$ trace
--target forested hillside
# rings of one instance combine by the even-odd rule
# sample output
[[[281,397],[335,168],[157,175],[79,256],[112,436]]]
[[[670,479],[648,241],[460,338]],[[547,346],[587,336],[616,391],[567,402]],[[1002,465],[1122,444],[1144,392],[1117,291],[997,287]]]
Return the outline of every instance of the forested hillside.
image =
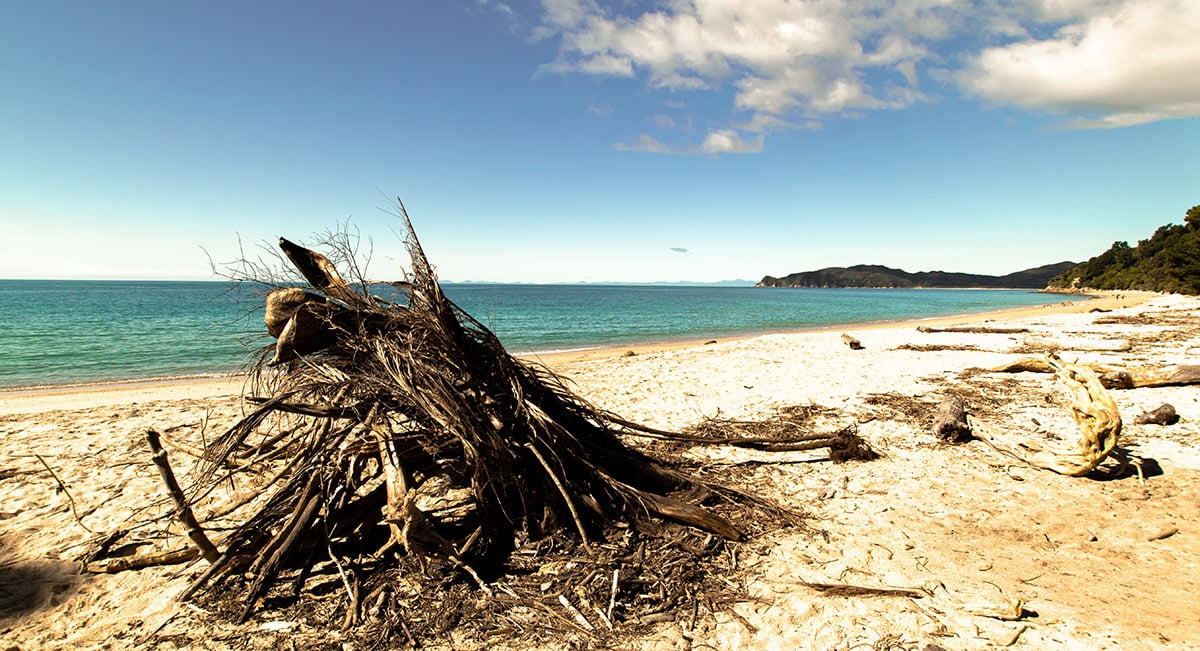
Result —
[[[1184,225],[1168,224],[1158,228],[1152,236],[1132,247],[1126,242],[1115,242],[1109,250],[1068,270],[1051,281],[1050,286],[1054,288],[1083,288],[1121,290],[1139,290],[1189,294],[1200,294],[1200,205],[1187,209]]]
[[[1062,262],[999,276],[937,271],[912,273],[879,265],[859,265],[848,267],[831,267],[814,271],[794,273],[780,278],[767,275],[758,283],[758,287],[782,287],[827,288],[831,287],[902,288],[916,287],[933,288],[970,288],[977,287],[1018,289],[1016,288],[1044,289],[1050,280],[1075,265],[1071,262]]]

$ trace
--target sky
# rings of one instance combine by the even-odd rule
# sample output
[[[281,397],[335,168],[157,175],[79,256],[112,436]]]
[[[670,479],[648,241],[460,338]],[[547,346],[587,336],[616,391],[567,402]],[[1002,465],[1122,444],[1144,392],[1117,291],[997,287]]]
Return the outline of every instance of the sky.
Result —
[[[45,2],[0,2],[0,278],[215,279],[228,262],[263,257],[278,237],[314,243],[316,234],[346,227],[359,235],[372,279],[399,280],[408,264],[393,203],[402,199],[428,256],[443,280],[514,282],[712,282],[860,264],[998,275],[1064,260],[1083,261],[1117,242],[1144,239],[1200,201],[1200,3],[1190,0],[622,0],[412,0],[389,2]]]

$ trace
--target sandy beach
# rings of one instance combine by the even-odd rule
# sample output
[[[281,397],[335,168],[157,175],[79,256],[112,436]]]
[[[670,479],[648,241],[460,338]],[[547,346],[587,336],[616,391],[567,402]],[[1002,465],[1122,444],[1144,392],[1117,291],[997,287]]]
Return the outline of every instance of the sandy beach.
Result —
[[[852,424],[882,458],[834,465],[811,452],[768,453],[715,448],[694,451],[715,466],[726,466],[764,496],[807,514],[813,532],[781,528],[741,544],[737,571],[749,590],[745,600],[711,617],[663,622],[646,636],[620,640],[621,647],[656,649],[1200,649],[1200,528],[1200,389],[1196,385],[1112,390],[1124,424],[1119,444],[1141,463],[1142,474],[1075,478],[1029,467],[979,442],[941,444],[930,432],[930,418],[942,396],[960,395],[978,421],[1037,440],[1071,437],[1077,429],[1052,374],[982,371],[1038,351],[1031,337],[1059,342],[1063,359],[1131,368],[1200,363],[1200,298],[1125,293],[1065,304],[1049,294],[1047,306],[985,314],[539,357],[597,406],[650,426],[678,430],[709,418],[770,419],[789,406],[815,407],[814,431],[834,431]],[[259,648],[342,648],[337,626],[274,620],[268,611],[237,627],[175,597],[203,568],[204,562],[107,574],[79,574],[79,557],[98,536],[134,526],[168,509],[142,436],[153,427],[181,448],[198,448],[244,413],[240,378],[220,378],[0,392],[0,432],[7,444],[0,465],[0,649],[236,649]],[[814,582],[901,589],[911,596],[835,596],[812,590]],[[962,324],[1028,328],[1028,333],[921,332],[917,329]],[[1135,417],[1166,403],[1173,405],[1182,419],[1173,425],[1134,424]],[[166,531],[136,551],[177,547],[187,540]],[[177,472],[187,473],[190,457],[173,450]],[[851,350],[841,341],[842,332],[861,340],[862,350]],[[997,615],[1019,603],[1012,618]]]

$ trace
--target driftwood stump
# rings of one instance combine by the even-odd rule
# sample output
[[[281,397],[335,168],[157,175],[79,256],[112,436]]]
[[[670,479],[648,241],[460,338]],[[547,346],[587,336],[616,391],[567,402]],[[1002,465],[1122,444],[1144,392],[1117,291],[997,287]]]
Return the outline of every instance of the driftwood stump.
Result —
[[[1076,440],[1073,447],[1059,448],[1026,440],[1018,440],[1009,434],[992,429],[975,420],[970,421],[974,435],[998,451],[1036,467],[1052,470],[1070,476],[1082,476],[1091,472],[1115,449],[1122,422],[1115,403],[1094,372],[1085,366],[1065,363],[1054,354],[1048,354],[1046,360],[1067,390],[1071,401],[1072,413],[1080,429],[1081,436]]]
[[[971,429],[967,422],[966,405],[962,399],[956,396],[949,396],[941,402],[933,420],[933,433],[940,440],[953,443],[966,441],[971,438]]]

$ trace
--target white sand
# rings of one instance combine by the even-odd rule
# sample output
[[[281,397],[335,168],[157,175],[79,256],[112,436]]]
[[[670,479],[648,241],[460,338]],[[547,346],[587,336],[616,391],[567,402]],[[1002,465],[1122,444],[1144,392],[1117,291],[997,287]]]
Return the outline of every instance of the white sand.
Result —
[[[842,330],[770,335],[705,345],[641,347],[630,357],[621,349],[545,359],[595,404],[647,425],[680,429],[707,417],[764,418],[786,405],[813,405],[833,409],[815,428],[830,431],[852,424],[885,457],[857,464],[798,463],[814,453],[703,452],[715,463],[767,460],[753,471],[759,492],[810,515],[821,536],[785,529],[748,541],[738,556],[754,599],[691,630],[685,623],[664,623],[652,636],[629,643],[635,648],[792,649],[911,648],[982,649],[1012,644],[1015,649],[1200,649],[1200,543],[1200,503],[1200,389],[1190,386],[1112,392],[1126,422],[1121,444],[1162,468],[1141,483],[1136,476],[1109,481],[1067,477],[1032,469],[975,442],[951,447],[935,443],[926,421],[904,413],[958,391],[988,424],[1042,438],[1074,432],[1051,375],[962,373],[1013,359],[1025,334],[921,334],[908,322],[849,330],[866,348],[852,352],[840,340]],[[257,629],[262,621],[233,627],[171,600],[203,567],[162,567],[111,575],[75,575],[72,562],[90,536],[71,514],[70,494],[84,526],[110,532],[162,491],[140,437],[149,426],[194,443],[231,424],[241,412],[240,383],[225,381],[43,392],[0,393],[0,429],[5,441],[0,537],[0,648],[268,648],[288,638]],[[1132,343],[1127,353],[1063,352],[1064,357],[1132,366],[1200,362],[1200,300],[1175,296],[1154,297],[1141,304],[1111,295],[1102,303],[944,320],[1028,327],[1040,335],[1070,340],[1125,339]],[[822,596],[799,582],[820,582],[927,590],[926,598]],[[1012,623],[973,614],[968,604],[1004,605],[1016,597],[1037,614]],[[1175,405],[1183,420],[1173,426],[1131,425],[1134,416],[1165,402]],[[289,635],[326,636],[333,647],[337,636],[294,622]],[[1098,317],[1137,317],[1134,323],[1096,324]],[[904,344],[960,349],[903,350]],[[63,481],[69,492],[62,492],[42,461]],[[177,471],[187,472],[186,456],[176,454]],[[1118,308],[1111,312],[1087,313],[1098,304]],[[1159,540],[1149,540],[1173,528],[1179,532]],[[160,546],[183,544],[176,536]]]

